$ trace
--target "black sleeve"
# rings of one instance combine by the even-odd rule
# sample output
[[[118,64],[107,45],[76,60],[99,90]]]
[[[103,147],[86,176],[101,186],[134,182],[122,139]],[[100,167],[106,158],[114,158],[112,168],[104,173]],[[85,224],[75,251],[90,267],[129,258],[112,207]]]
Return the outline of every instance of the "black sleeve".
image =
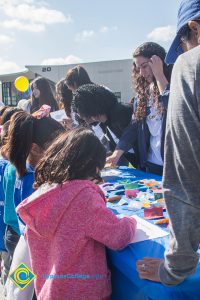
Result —
[[[118,138],[120,138],[123,133],[124,129],[130,124],[132,117],[133,112],[133,108],[132,105],[118,103],[118,105],[112,109],[111,116],[108,125]]]

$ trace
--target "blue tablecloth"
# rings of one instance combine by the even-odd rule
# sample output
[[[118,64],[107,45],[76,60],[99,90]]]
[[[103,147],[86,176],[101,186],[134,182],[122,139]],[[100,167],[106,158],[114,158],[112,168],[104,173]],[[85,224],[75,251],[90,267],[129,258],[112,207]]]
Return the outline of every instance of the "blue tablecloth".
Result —
[[[108,258],[109,264],[112,274],[112,287],[113,291],[112,296],[112,300],[142,300],[146,299],[157,300],[200,300],[200,264],[198,265],[197,272],[193,275],[189,277],[181,284],[177,286],[168,288],[162,284],[140,279],[136,270],[136,261],[144,257],[158,257],[163,258],[164,252],[168,245],[168,236],[163,238],[158,238],[154,240],[150,240],[137,243],[130,245],[121,251],[116,251],[108,250]],[[161,177],[151,174],[146,173],[133,169],[123,168],[121,177],[109,180],[111,182],[115,182],[124,179],[124,174],[126,179],[129,178],[132,180],[145,179],[150,179],[161,180]],[[113,210],[115,214],[122,213],[126,215],[131,215],[136,214],[143,217],[143,212],[131,212],[130,210],[126,210],[124,206],[118,206],[115,204],[108,204],[109,208]]]

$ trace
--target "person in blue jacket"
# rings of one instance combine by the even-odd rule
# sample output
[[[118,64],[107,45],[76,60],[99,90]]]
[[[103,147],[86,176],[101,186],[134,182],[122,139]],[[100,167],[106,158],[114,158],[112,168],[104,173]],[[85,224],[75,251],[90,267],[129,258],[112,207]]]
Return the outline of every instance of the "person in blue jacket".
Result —
[[[4,221],[6,225],[5,240],[5,245],[10,257],[10,263],[11,263],[14,251],[19,239],[21,233],[22,235],[25,228],[23,223],[18,217],[15,209],[18,204],[33,193],[34,169],[37,163],[42,156],[47,145],[59,134],[65,131],[62,125],[53,119],[46,117],[38,119],[23,111],[15,113],[11,118],[8,135],[8,142],[3,146],[2,151],[9,161],[5,169],[3,181],[5,197]]]
[[[107,162],[117,163],[122,154],[133,148],[136,156],[138,157],[139,163],[139,168],[146,171],[161,175],[163,168],[164,140],[165,135],[166,119],[169,94],[169,85],[172,67],[166,65],[164,61],[166,54],[165,49],[156,43],[150,42],[146,42],[138,47],[133,54],[133,83],[135,88],[136,94],[133,105],[133,115],[131,123],[124,131],[116,148],[112,155],[107,160]]]
[[[0,149],[0,261],[1,269],[0,267],[1,283],[5,286],[5,282],[8,275],[9,263],[9,256],[5,246],[4,238],[5,234],[6,225],[4,222],[4,215],[5,199],[5,195],[3,186],[3,182],[5,169],[7,165],[9,162],[2,154]],[[10,110],[6,118],[3,118],[0,123],[3,124],[0,135],[0,142],[2,148],[5,143],[6,143],[9,125],[9,122],[8,122],[11,117],[16,111],[12,109],[12,113]],[[4,110],[3,116],[6,112],[9,108],[6,108],[6,111]],[[1,109],[0,116],[2,112],[2,110]]]
[[[5,274],[5,267],[4,267],[8,261],[8,255],[5,247],[4,238],[5,233],[6,225],[3,218],[4,214],[5,197],[3,187],[3,177],[6,166],[8,163],[8,161],[2,157],[0,157],[0,264],[1,282],[3,285],[8,274]]]
[[[7,164],[8,164],[8,160],[7,160],[2,157],[0,157],[0,252],[2,251],[6,251],[6,249],[4,243],[3,237],[5,233],[5,224],[3,220],[4,210],[4,203],[5,197],[3,187],[3,178],[5,169]]]

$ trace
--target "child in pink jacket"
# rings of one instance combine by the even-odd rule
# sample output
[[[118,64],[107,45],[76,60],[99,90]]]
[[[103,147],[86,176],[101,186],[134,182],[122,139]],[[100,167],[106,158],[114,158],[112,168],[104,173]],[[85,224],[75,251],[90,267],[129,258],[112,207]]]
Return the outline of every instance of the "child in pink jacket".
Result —
[[[132,218],[118,219],[111,211],[106,208],[104,195],[98,186],[92,182],[104,165],[106,156],[104,148],[98,139],[91,130],[78,128],[60,136],[48,150],[36,168],[35,186],[39,189],[20,204],[17,209],[20,216],[27,225],[26,235],[30,251],[32,270],[36,275],[35,284],[37,300],[79,300],[83,299],[92,300],[109,299],[111,291],[110,273],[107,264],[105,246],[115,250],[123,249],[134,237],[137,222]]]

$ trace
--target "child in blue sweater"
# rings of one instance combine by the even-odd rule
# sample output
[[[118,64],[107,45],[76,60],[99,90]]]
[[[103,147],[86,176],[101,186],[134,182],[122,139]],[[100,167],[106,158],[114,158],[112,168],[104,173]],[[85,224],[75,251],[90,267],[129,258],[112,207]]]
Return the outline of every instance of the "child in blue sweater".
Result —
[[[3,219],[4,211],[5,197],[3,187],[3,177],[6,165],[8,164],[8,161],[2,157],[1,159],[0,157],[0,265],[1,281],[3,285],[4,283],[4,278],[8,277],[7,276],[5,273],[5,269],[4,266],[8,260],[8,255],[5,247],[4,238],[6,226]]]

